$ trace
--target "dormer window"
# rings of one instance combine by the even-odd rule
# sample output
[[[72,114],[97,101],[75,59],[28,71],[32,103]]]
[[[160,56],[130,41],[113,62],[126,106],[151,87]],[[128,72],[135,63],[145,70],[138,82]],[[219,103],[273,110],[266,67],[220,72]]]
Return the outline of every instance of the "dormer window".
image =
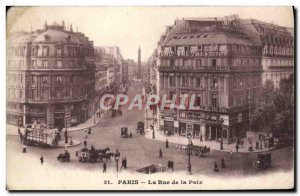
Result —
[[[46,34],[44,36],[45,41],[49,41],[50,40],[50,36]]]

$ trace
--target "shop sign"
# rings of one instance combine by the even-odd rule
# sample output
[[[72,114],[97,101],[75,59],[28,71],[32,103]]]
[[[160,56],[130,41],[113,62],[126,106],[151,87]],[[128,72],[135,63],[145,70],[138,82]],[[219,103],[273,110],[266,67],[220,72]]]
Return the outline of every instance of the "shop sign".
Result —
[[[179,121],[174,121],[174,127],[178,128],[179,126]]]
[[[220,118],[223,119],[223,125],[229,126],[229,116],[227,115],[220,115]]]
[[[238,122],[242,122],[242,113],[239,113],[238,116]]]
[[[192,133],[193,128],[193,124],[186,124],[186,127],[187,133]]]

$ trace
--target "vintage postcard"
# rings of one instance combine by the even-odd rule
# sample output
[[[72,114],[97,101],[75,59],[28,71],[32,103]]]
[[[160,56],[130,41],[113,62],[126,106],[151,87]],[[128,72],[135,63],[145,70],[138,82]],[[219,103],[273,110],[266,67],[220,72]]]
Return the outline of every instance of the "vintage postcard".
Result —
[[[6,28],[6,149],[7,173],[6,190],[142,190],[146,191],[161,190],[272,190],[279,189],[290,190],[295,188],[295,96],[294,7],[203,7],[199,6],[177,7],[45,7],[15,7],[7,7]]]

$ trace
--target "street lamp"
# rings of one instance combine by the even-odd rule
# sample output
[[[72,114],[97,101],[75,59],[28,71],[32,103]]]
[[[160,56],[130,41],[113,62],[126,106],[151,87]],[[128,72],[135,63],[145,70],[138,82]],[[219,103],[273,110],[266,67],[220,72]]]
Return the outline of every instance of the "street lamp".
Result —
[[[188,140],[188,146],[187,150],[188,156],[187,171],[188,176],[189,175],[192,175],[191,168],[191,160],[190,153],[191,155],[190,151],[191,145],[191,140],[192,134],[190,133],[187,134]]]
[[[219,127],[221,130],[221,137],[220,146],[220,150],[223,150],[223,132],[222,125],[224,121],[225,120],[221,118],[219,121]]]
[[[67,125],[68,121],[67,123],[68,114],[66,112],[65,117],[65,124],[66,128],[65,133],[65,144],[69,143],[68,142],[68,138]]]
[[[120,157],[120,153],[117,151],[115,155],[116,166],[117,176],[118,178],[118,162]]]

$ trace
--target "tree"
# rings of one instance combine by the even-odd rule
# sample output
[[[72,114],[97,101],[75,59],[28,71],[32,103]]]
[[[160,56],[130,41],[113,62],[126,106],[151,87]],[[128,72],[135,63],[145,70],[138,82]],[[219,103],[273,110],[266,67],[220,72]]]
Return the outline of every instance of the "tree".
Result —
[[[294,106],[294,100],[293,102],[294,94],[294,78],[292,74],[289,78],[282,79],[280,83],[279,88],[274,88],[273,82],[268,79],[263,87],[262,87],[260,95],[255,105],[255,109],[252,111],[253,123],[254,128],[258,131],[271,132],[275,135],[288,134],[290,135],[293,131]]]

